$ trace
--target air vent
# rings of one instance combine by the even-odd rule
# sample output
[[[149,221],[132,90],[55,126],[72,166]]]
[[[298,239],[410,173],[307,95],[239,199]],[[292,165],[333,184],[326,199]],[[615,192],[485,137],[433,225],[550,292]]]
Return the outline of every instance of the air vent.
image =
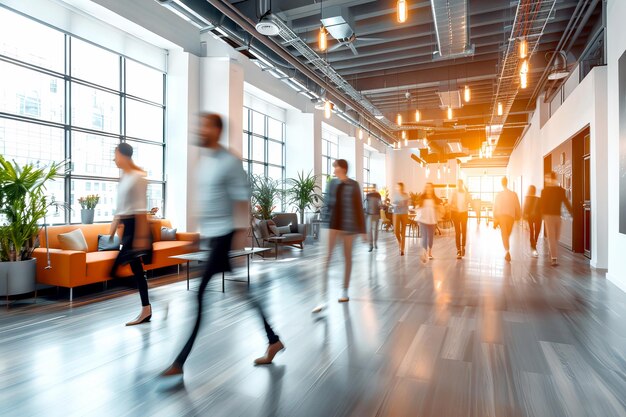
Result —
[[[437,93],[440,99],[441,103],[440,107],[443,109],[447,109],[449,107],[456,109],[461,108],[462,104],[460,90],[456,89],[457,90],[445,91],[438,91]]]

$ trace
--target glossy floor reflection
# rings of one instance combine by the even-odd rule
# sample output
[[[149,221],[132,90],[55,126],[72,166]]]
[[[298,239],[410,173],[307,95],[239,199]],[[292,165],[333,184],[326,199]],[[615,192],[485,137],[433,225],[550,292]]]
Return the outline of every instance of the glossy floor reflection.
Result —
[[[605,279],[603,273],[590,270],[584,257],[563,252],[560,266],[551,268],[547,255],[534,260],[519,229],[515,232],[512,263],[505,263],[498,233],[483,226],[478,232],[474,224],[465,260],[456,261],[452,234],[435,239],[434,260],[423,266],[418,258],[417,239],[408,238],[407,256],[400,257],[391,233],[381,233],[380,250],[368,254],[365,243],[356,246],[350,303],[336,303],[343,269],[339,259],[331,272],[332,297],[328,309],[318,317],[310,315],[320,283],[322,244],[307,244],[304,251],[283,249],[278,260],[256,260],[252,265],[253,283],[250,293],[243,284],[228,282],[222,295],[218,279],[209,285],[206,321],[187,364],[184,381],[162,382],[156,376],[170,363],[191,327],[195,292],[186,290],[184,281],[172,282],[172,276],[150,282],[154,314],[151,324],[128,328],[123,324],[139,310],[138,294],[113,290],[77,300],[72,308],[65,302],[22,303],[0,313],[0,415],[7,416],[206,416],[626,416],[626,388],[626,295]],[[272,322],[288,349],[269,367],[253,367],[251,361],[265,351],[264,331],[248,296],[263,299]]]

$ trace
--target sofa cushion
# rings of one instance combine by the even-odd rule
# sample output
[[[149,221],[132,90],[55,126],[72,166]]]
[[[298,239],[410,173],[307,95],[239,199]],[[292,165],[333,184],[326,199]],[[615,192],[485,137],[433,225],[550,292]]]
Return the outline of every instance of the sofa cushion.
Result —
[[[60,247],[62,250],[87,251],[88,247],[85,237],[81,229],[79,228],[70,232],[59,234],[58,237],[60,243]]]
[[[290,243],[295,242],[299,243],[303,241],[304,240],[304,236],[302,234],[298,233],[288,233],[281,236],[285,239],[281,242],[283,243]]]
[[[269,231],[269,235],[272,236],[279,236],[280,234],[279,228],[277,226],[272,220],[266,220],[266,225]]]
[[[288,224],[287,226],[281,226],[277,227],[278,233],[280,236],[291,233],[291,228]]]
[[[100,278],[105,277],[109,278],[110,276],[111,269],[117,256],[120,251],[101,251],[99,252],[88,252],[86,255],[86,275],[88,279],[96,281]],[[121,267],[116,271],[116,275],[122,277],[132,276],[132,272],[129,266],[126,265]]]
[[[113,251],[111,250],[119,251],[121,242],[118,234],[114,235],[114,238],[111,242],[110,235],[102,235],[98,234],[98,251]]]
[[[160,240],[163,241],[175,241],[176,239],[177,228],[171,228],[161,226]]]
[[[171,256],[181,255],[190,252],[190,248],[193,248],[193,243],[188,241],[162,241],[153,243],[153,253],[152,264],[146,265],[146,269],[151,269],[180,264],[186,262],[178,259],[170,259]]]

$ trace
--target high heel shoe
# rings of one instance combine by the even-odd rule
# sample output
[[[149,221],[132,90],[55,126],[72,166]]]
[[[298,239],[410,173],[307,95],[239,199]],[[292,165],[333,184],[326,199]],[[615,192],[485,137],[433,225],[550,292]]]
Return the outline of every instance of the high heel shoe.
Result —
[[[132,321],[126,323],[126,326],[132,326],[148,322],[151,320],[152,312],[151,306],[149,305],[147,306],[142,307],[141,313]]]

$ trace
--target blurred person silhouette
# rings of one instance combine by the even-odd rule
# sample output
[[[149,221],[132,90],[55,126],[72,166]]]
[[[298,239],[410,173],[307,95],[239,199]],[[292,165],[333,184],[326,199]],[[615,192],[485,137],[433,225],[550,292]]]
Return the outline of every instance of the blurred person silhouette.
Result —
[[[425,263],[429,259],[433,259],[432,248],[434,241],[434,236],[435,230],[438,220],[437,212],[443,201],[437,197],[432,183],[429,182],[425,184],[423,192],[418,196],[417,203],[417,207],[416,221],[418,221],[422,235],[422,243],[423,251],[420,259]]]
[[[457,252],[457,259],[460,259],[465,256],[465,250],[467,234],[468,208],[471,202],[471,197],[461,178],[457,182],[457,188],[453,191],[450,202],[451,216],[455,231],[455,240]]]
[[[393,197],[393,226],[396,239],[398,243],[401,256],[404,256],[406,232],[406,228],[408,224],[408,217],[410,201],[410,196],[405,191],[403,182],[398,182],[396,186],[396,191]]]
[[[536,187],[530,184],[526,197],[525,196],[522,212],[523,219],[527,221],[529,227],[530,237],[530,244],[533,258],[538,256],[537,247],[537,243],[540,233],[542,218],[541,213],[540,198],[536,194]]]
[[[359,184],[347,176],[348,168],[348,162],[344,159],[338,159],[333,162],[335,178],[328,183],[327,190],[327,202],[326,209],[329,219],[329,231],[328,250],[323,274],[323,281],[320,304],[313,309],[312,313],[318,313],[324,309],[327,296],[328,272],[333,251],[338,240],[342,241],[344,252],[344,278],[342,294],[338,300],[340,302],[348,302],[350,297],[348,293],[352,266],[352,254],[354,236],[361,233],[366,241],[364,212],[361,197],[361,192]]]
[[[502,240],[505,251],[505,259],[507,262],[511,262],[510,249],[510,238],[513,228],[514,222],[520,219],[520,204],[519,199],[516,193],[508,189],[508,179],[503,176],[501,183],[503,190],[496,195],[494,206],[494,228],[500,226]]]
[[[197,295],[197,315],[193,329],[186,343],[170,367],[163,372],[162,376],[182,375],[184,365],[191,351],[201,325],[205,290],[211,277],[218,273],[231,271],[229,254],[234,242],[243,241],[249,222],[250,185],[240,159],[218,143],[223,129],[223,120],[218,114],[201,114],[199,137],[201,149],[198,173],[197,212],[203,236],[209,238],[209,249],[208,258]],[[260,365],[270,364],[277,353],[284,349],[284,345],[269,324],[258,302],[254,304],[259,311],[268,339],[268,346],[265,356],[255,359],[255,364]]]
[[[380,194],[376,189],[376,184],[372,184],[372,187],[370,191],[366,196],[365,201],[365,212],[367,216],[367,223],[369,241],[370,245],[369,249],[370,253],[373,249],[377,249],[378,232],[380,219],[380,212],[382,205],[382,198]]]
[[[139,292],[142,306],[141,312],[134,320],[127,322],[125,326],[131,326],[149,322],[152,316],[152,310],[148,294],[148,286],[142,262],[142,258],[146,263],[150,263],[152,245],[147,217],[147,189],[146,172],[137,166],[132,159],[133,151],[132,146],[125,142],[119,144],[114,150],[114,161],[117,167],[123,171],[118,185],[117,196],[117,207],[114,218],[111,224],[109,241],[113,241],[118,229],[122,228],[121,248],[115,260],[110,273],[111,277],[117,277],[117,268],[129,264]]]
[[[566,195],[565,190],[558,184],[556,172],[552,171],[551,173],[546,175],[545,180],[546,184],[541,193],[540,203],[541,205],[541,211],[548,239],[548,243],[551,259],[551,265],[556,266],[558,263],[558,245],[561,229],[561,209],[564,204],[571,217],[573,214],[573,208]]]

